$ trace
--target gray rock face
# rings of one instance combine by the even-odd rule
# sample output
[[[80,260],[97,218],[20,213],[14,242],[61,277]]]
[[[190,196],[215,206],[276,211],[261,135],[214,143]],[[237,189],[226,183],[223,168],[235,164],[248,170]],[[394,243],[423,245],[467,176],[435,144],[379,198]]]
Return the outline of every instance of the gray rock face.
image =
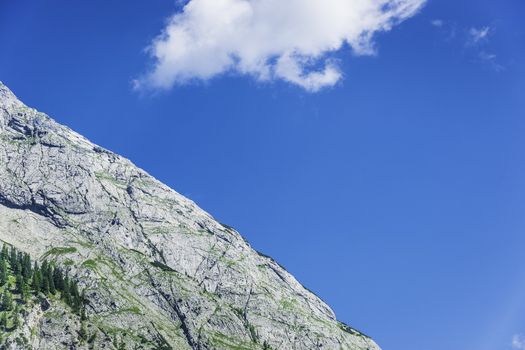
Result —
[[[36,259],[52,259],[65,266],[80,280],[89,302],[87,310],[90,323],[109,339],[119,339],[127,348],[218,349],[332,349],[379,350],[378,346],[368,337],[337,321],[332,310],[273,260],[259,254],[233,229],[219,223],[189,200],[158,181],[125,159],[90,142],[70,129],[55,122],[46,115],[24,105],[0,82],[0,239],[29,253]],[[33,349],[57,349],[70,348],[66,333],[56,337],[57,327],[40,319],[37,330],[26,334]],[[42,312],[37,309],[32,317],[36,320]],[[113,348],[112,342],[106,342],[103,347]]]
[[[117,348],[120,343],[119,339],[113,338],[94,324],[88,322],[84,322],[84,336],[81,335],[81,327],[82,322],[78,316],[71,313],[71,309],[60,302],[54,302],[47,307],[38,304],[30,303],[26,306],[28,310],[22,312],[23,324],[7,336],[2,338],[0,342],[0,348],[4,350],[35,349],[76,349],[80,350],[97,349],[108,349]],[[159,348],[154,340],[150,345],[150,348]]]

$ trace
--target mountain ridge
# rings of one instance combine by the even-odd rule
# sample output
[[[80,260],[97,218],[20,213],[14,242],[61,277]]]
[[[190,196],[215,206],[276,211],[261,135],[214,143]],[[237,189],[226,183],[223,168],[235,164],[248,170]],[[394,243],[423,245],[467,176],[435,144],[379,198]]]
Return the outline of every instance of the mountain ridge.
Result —
[[[68,263],[70,272],[79,279],[89,301],[87,314],[96,318],[95,326],[106,331],[116,325],[112,332],[130,348],[135,345],[137,337],[151,339],[160,333],[172,349],[328,349],[379,350],[378,346],[367,336],[339,322],[330,307],[303,286],[273,259],[255,251],[243,237],[231,227],[221,224],[190,200],[160,182],[125,158],[94,144],[69,128],[59,124],[46,115],[26,106],[0,81],[0,239],[27,252],[34,258],[48,257],[58,264]],[[56,247],[70,248],[67,253],[48,253]],[[130,308],[140,309],[140,314],[129,313]]]

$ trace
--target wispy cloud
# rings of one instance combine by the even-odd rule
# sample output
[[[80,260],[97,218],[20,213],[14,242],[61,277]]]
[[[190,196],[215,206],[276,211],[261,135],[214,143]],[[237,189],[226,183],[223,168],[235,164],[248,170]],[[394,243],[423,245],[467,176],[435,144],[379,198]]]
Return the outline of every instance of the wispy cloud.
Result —
[[[451,41],[455,39],[456,38],[457,30],[457,25],[453,22],[448,21],[443,19],[434,19],[430,21],[430,25],[436,29],[442,35],[443,35],[446,41]]]
[[[443,27],[444,23],[444,21],[440,19],[433,19],[435,20],[431,20],[431,22],[430,22],[432,26],[439,28]]]
[[[501,72],[505,70],[505,66],[499,62],[498,56],[490,48],[490,42],[497,30],[492,26],[471,27],[465,26],[461,26],[453,22],[437,19],[430,21],[431,25],[437,29],[444,36],[447,42],[454,42],[464,47],[462,52],[468,56],[470,60],[490,69],[496,72]]]
[[[493,53],[489,53],[484,51],[480,51],[478,54],[479,61],[487,65],[492,69],[497,72],[501,72],[505,70],[505,67],[501,64],[499,63],[497,59],[497,55]]]
[[[469,29],[468,34],[468,44],[475,45],[480,43],[488,39],[489,34],[492,32],[492,28],[488,26],[484,26],[486,27],[477,28],[473,27]]]
[[[204,81],[221,74],[230,72],[251,76],[260,81],[280,79],[299,86],[312,92],[334,85],[342,79],[343,73],[330,55],[348,45],[356,55],[371,55],[376,53],[373,38],[375,33],[388,31],[394,26],[416,14],[427,0],[210,0],[189,0],[181,11],[172,16],[161,34],[149,46],[148,51],[154,61],[152,69],[134,82],[137,88],[167,88],[194,80]]]
[[[512,348],[518,350],[525,350],[525,337],[521,335],[514,335],[512,341]]]
[[[475,60],[492,70],[499,73],[505,70],[505,68],[502,64],[498,62],[498,57],[495,53],[491,51],[488,45],[490,40],[490,38],[495,31],[494,27],[488,26],[478,27],[480,28],[472,27],[468,30],[467,40],[466,44],[476,56]]]

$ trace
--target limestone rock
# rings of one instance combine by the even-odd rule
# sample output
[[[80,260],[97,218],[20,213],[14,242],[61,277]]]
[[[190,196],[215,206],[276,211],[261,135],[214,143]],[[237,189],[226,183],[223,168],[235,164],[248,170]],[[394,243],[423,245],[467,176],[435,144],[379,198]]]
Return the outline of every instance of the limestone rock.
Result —
[[[90,325],[100,334],[96,348],[115,348],[115,340],[130,349],[321,349],[380,350],[369,337],[337,321],[331,308],[306,289],[290,274],[271,258],[259,254],[232,228],[222,225],[193,203],[120,156],[93,144],[82,136],[19,101],[7,87],[0,83],[0,239],[30,254],[36,259],[49,259],[68,267],[70,273],[78,279],[88,298],[88,314]],[[33,349],[66,349],[83,347],[75,343],[76,321],[64,322],[73,315],[51,318],[58,306],[52,305],[50,311],[44,311],[37,305],[27,317],[34,330],[24,334]]]

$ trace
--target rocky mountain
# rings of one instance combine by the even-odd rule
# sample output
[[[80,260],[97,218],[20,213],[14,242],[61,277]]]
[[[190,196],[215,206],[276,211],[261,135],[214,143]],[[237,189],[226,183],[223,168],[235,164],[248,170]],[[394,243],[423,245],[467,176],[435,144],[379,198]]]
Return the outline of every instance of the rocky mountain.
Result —
[[[191,201],[155,179],[126,159],[92,143],[80,135],[19,101],[7,87],[0,83],[0,240],[41,262],[45,260],[66,270],[86,295],[86,324],[56,297],[50,297],[24,305],[22,326],[1,335],[3,347],[11,349],[267,349],[330,349],[379,350],[378,346],[367,336],[337,321],[332,310],[271,258],[258,253],[232,228],[218,222]],[[79,337],[80,327],[87,327],[88,340]]]

